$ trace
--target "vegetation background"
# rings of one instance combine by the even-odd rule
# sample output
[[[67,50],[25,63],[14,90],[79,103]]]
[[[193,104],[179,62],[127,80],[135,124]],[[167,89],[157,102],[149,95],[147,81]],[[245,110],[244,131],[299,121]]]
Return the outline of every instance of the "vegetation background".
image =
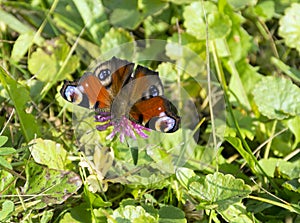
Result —
[[[296,0],[243,0],[196,1],[190,0],[86,0],[51,0],[7,1],[1,0],[0,5],[0,103],[0,176],[0,222],[7,222],[300,222],[300,147],[300,78],[299,63],[300,41],[300,2]],[[160,50],[169,57],[174,63],[148,61],[143,64],[159,72],[167,92],[179,87],[188,92],[189,99],[197,109],[198,122],[192,127],[183,122],[181,130],[161,140],[157,134],[151,135],[148,140],[156,146],[150,153],[147,144],[138,148],[138,154],[127,144],[121,144],[117,138],[112,141],[104,140],[108,132],[97,132],[100,142],[94,153],[93,164],[85,159],[87,155],[79,151],[78,139],[74,135],[73,107],[62,99],[59,93],[63,79],[73,80],[80,78],[91,63],[116,46],[142,39],[151,47],[150,39],[164,40],[165,46]],[[219,81],[226,107],[226,121],[213,118],[208,102],[213,100],[206,86],[194,81],[207,74],[207,65]],[[202,68],[192,77],[185,72],[177,72],[175,67],[184,61],[187,65],[190,58],[167,47],[172,42],[182,45],[195,53],[199,57],[198,66]],[[185,165],[176,168],[169,151],[179,146],[179,151],[193,149]],[[222,131],[224,140],[221,145],[209,144],[209,136],[216,137]],[[190,137],[199,129],[200,137]],[[184,108],[179,112],[184,117]],[[147,166],[142,171],[138,168]]]

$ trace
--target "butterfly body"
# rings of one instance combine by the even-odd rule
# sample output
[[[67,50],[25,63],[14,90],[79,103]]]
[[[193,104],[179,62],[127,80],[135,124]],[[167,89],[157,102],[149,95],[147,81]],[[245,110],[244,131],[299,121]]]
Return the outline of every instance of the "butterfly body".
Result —
[[[170,101],[164,97],[163,87],[157,72],[155,72],[145,67],[138,65],[135,70],[133,63],[113,57],[113,58],[100,64],[93,72],[87,72],[78,82],[65,82],[61,90],[61,95],[68,101],[87,108],[94,109],[103,114],[109,113],[112,120],[118,120],[125,116],[129,118],[133,122],[151,129],[163,132],[174,132],[179,128],[180,120],[176,107]]]

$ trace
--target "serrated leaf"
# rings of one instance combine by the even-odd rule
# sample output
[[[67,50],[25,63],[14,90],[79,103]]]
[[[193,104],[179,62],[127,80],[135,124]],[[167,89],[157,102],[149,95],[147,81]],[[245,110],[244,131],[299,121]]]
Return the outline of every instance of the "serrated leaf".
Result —
[[[204,2],[204,7],[206,11],[207,15],[208,31],[210,40],[218,39],[219,38],[223,38],[230,33],[231,29],[231,25],[232,23],[229,17],[226,15],[218,12],[216,5],[210,2]],[[193,2],[190,6],[185,7],[183,15],[184,19],[185,19],[184,24],[188,33],[194,36],[200,40],[204,40],[206,37],[206,25],[205,23],[202,2]]]
[[[300,89],[289,80],[287,79],[270,76],[269,77],[265,77],[259,82],[258,82],[253,90],[254,100],[257,106],[259,111],[264,115],[271,119],[276,119],[280,120],[294,116],[300,115]]]
[[[36,209],[40,209],[46,207],[47,205],[60,204],[62,203],[73,194],[78,191],[82,184],[81,177],[74,173],[75,172],[49,169],[39,165],[33,162],[29,162],[26,167],[26,176],[25,195],[31,196],[36,195],[34,200],[38,202],[34,207]]]
[[[299,12],[300,10],[300,4],[298,3],[293,3],[290,7],[285,10],[285,15],[280,19],[279,24],[279,34],[284,40],[287,46],[288,46],[292,48],[296,48],[300,53],[300,40],[299,42],[300,36],[300,28],[299,24],[300,16]]]
[[[34,116],[25,112],[26,108],[26,104],[31,102],[31,100],[29,96],[29,93],[27,89],[12,78],[9,75],[1,65],[0,68],[0,80],[2,84],[8,93],[10,98],[13,103],[20,121],[21,129],[25,137],[26,141],[29,141],[35,137],[35,135],[39,135],[40,134],[38,125],[37,124]]]
[[[41,81],[52,84],[65,79],[72,73],[76,70],[79,65],[79,58],[75,55],[68,58],[68,55],[70,51],[70,47],[64,39],[58,39],[53,42],[47,43],[48,47],[48,53],[40,48],[39,48],[33,53],[28,61],[28,69]],[[69,61],[65,62],[66,58]],[[61,66],[65,63],[64,67]]]
[[[30,142],[31,146],[29,147],[31,154],[36,162],[47,166],[50,168],[61,170],[65,170],[67,165],[70,164],[70,160],[68,160],[67,155],[68,155],[66,151],[63,147],[62,145],[50,140],[44,140],[40,138],[39,138]]]
[[[242,202],[240,201],[251,193],[251,187],[245,184],[243,180],[239,179],[235,179],[233,176],[228,174],[226,175],[217,172],[217,173],[207,175],[202,183],[202,180],[191,182],[189,186],[189,193],[193,196],[200,201],[200,206],[205,205],[209,209],[216,209],[219,211],[225,210],[231,205]]]
[[[53,57],[52,57],[41,49],[42,48],[38,48],[35,52],[32,53],[30,58],[28,61],[28,67],[29,71],[37,77],[40,81],[47,82],[53,80],[54,75],[58,72],[57,69],[56,62]]]

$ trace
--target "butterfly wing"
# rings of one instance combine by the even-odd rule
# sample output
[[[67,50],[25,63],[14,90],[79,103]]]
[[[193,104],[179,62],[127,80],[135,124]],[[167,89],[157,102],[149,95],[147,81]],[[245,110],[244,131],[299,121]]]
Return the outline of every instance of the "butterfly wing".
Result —
[[[86,73],[78,82],[71,82],[65,81],[63,86],[60,92],[63,98],[70,102],[78,105],[82,107],[91,108],[109,109],[112,101],[112,98],[107,90],[102,85],[98,78],[90,73]]]
[[[104,62],[97,66],[93,73],[100,81],[102,85],[103,86],[104,86],[111,95],[112,97],[116,97],[122,88],[124,84],[125,83],[126,83],[133,71],[134,65],[134,63],[131,63],[126,60],[122,60],[115,57],[113,57],[109,60]]]
[[[133,121],[146,127],[154,130],[168,133],[174,132],[179,128],[180,122],[180,118],[176,108],[170,101],[165,98],[161,96],[156,96],[145,100],[141,100],[134,104],[129,113],[130,117]]]

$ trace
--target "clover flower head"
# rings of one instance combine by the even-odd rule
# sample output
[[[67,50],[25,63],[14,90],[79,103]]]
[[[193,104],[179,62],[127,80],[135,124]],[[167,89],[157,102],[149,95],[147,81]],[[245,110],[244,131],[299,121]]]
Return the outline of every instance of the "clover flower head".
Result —
[[[148,135],[143,132],[144,130],[149,131],[151,130],[130,120],[124,115],[119,118],[112,119],[111,113],[109,112],[103,112],[99,111],[95,116],[95,122],[102,123],[98,125],[97,124],[96,129],[99,131],[103,131],[107,129],[108,127],[113,126],[113,128],[112,132],[108,135],[106,139],[111,140],[119,133],[120,135],[120,140],[123,144],[126,136],[131,138],[136,139],[135,133],[139,135],[140,137],[144,138],[148,138]]]

